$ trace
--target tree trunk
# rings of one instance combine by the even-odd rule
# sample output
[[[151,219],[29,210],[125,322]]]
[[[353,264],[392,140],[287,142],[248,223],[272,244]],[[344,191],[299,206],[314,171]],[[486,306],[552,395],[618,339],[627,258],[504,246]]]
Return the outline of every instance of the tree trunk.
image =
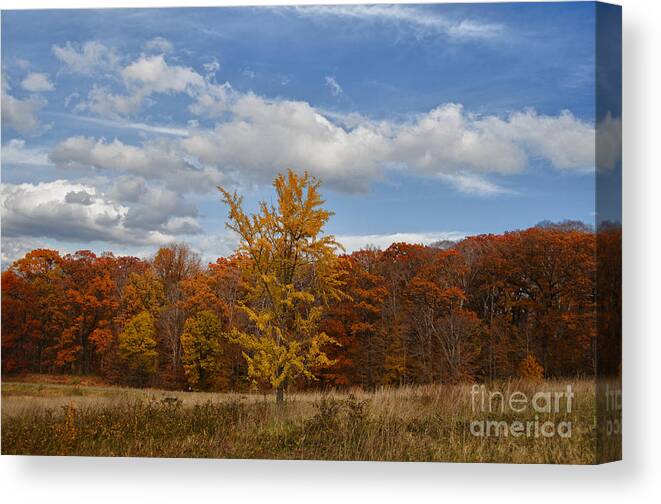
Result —
[[[284,384],[280,384],[276,389],[276,404],[279,405],[283,405],[284,403]]]

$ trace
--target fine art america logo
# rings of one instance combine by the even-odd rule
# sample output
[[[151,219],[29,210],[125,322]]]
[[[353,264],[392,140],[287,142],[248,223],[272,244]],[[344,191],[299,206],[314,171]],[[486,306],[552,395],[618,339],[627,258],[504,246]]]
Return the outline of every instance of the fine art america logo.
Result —
[[[572,422],[564,419],[555,421],[556,417],[565,418],[571,413],[574,395],[571,385],[567,385],[566,391],[538,391],[531,395],[518,391],[509,392],[491,391],[487,390],[485,386],[474,384],[471,389],[471,406],[473,415],[487,417],[470,421],[470,431],[473,436],[480,437],[538,437],[550,438],[557,436],[570,439],[572,431]],[[549,418],[545,421],[542,416]]]

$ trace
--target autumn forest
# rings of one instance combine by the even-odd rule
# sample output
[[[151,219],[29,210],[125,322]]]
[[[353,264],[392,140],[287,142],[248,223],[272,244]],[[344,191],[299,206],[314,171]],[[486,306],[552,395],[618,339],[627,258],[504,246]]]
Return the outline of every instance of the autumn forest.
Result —
[[[230,212],[230,228],[242,238],[236,254],[205,265],[185,243],[163,247],[149,260],[81,251],[63,256],[54,250],[33,250],[2,273],[2,374],[8,376],[27,373],[97,375],[114,384],[187,390],[276,390],[280,400],[286,390],[357,387],[372,390],[383,385],[454,383],[523,377],[528,379],[595,376],[598,367],[615,374],[620,349],[597,341],[597,303],[604,303],[603,312],[617,313],[618,298],[597,298],[596,281],[610,282],[611,275],[597,275],[598,242],[604,258],[619,258],[620,229],[606,227],[597,234],[580,222],[544,223],[529,229],[496,235],[484,235],[428,246],[397,242],[384,250],[368,248],[347,255],[322,228],[332,213],[324,209],[315,178],[287,173],[274,181],[279,203],[274,208],[263,204],[259,215],[249,216],[242,212],[240,195],[220,189]]]

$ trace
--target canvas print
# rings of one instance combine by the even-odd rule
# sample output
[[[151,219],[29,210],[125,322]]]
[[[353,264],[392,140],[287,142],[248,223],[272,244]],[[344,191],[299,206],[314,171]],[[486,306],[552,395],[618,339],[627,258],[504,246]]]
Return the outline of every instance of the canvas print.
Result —
[[[73,10],[11,10],[2,12],[2,293],[2,455],[27,455],[592,464],[621,459],[621,7],[593,2],[568,3],[386,4]]]

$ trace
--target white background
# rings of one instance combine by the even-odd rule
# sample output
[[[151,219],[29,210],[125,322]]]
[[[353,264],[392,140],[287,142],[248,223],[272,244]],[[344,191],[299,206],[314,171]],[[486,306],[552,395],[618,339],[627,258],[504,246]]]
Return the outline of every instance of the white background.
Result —
[[[661,1],[623,0],[624,86],[624,391],[624,461],[596,467],[468,464],[293,462],[162,459],[0,457],[0,496],[7,502],[158,502],[308,502],[388,502],[453,501],[490,503],[503,502],[583,502],[597,500],[604,502],[661,502],[661,341],[660,250],[658,232],[661,225],[661,157],[660,97]],[[0,1],[0,8],[182,6],[184,0],[136,1]],[[228,4],[232,2],[197,2],[193,5]],[[255,4],[275,2],[251,1]]]

